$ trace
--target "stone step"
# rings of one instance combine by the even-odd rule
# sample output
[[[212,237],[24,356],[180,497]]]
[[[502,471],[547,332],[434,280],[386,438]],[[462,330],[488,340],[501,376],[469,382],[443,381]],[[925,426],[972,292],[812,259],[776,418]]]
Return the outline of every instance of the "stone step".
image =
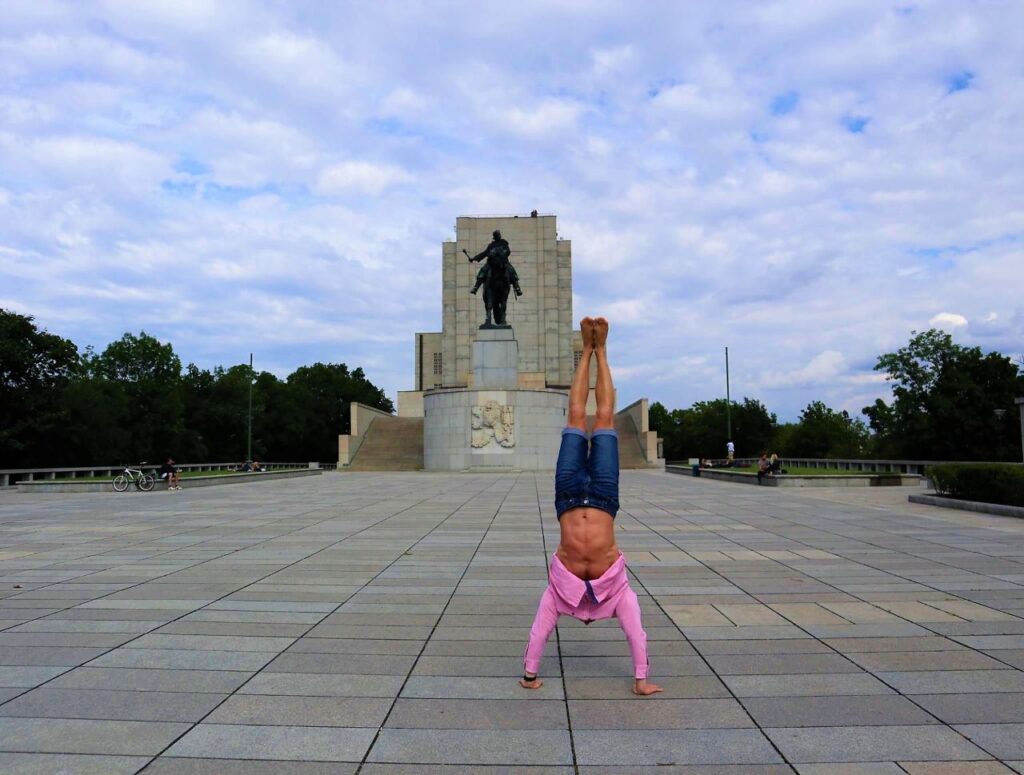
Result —
[[[379,417],[372,423],[348,470],[355,471],[414,471],[423,469],[423,418],[387,418]]]

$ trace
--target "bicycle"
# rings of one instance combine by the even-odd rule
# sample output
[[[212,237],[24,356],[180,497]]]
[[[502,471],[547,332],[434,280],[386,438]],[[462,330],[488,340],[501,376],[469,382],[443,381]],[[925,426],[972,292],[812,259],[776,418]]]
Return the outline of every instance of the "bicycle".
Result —
[[[122,492],[126,491],[130,483],[134,483],[138,490],[148,492],[154,489],[156,480],[152,474],[145,473],[140,469],[133,469],[126,466],[123,473],[114,478],[112,484],[114,491],[118,492]],[[145,465],[144,461],[139,465]]]

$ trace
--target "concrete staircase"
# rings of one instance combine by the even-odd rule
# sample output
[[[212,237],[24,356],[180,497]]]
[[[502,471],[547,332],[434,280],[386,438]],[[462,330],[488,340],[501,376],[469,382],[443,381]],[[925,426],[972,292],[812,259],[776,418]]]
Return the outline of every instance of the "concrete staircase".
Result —
[[[422,470],[424,465],[423,430],[424,422],[423,418],[396,418],[379,418],[371,424],[362,443],[356,453],[352,463],[347,470],[354,471],[415,471]]]

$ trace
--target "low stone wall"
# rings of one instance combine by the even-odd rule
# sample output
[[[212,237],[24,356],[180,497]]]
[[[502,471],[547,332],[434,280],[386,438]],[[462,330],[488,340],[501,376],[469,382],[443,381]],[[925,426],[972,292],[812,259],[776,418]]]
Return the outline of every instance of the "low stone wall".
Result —
[[[182,479],[183,489],[238,484],[248,482],[322,475],[323,469],[299,469],[254,473],[238,473]],[[110,480],[103,481],[45,480],[21,483],[17,485],[18,492],[51,493],[109,492],[115,494]],[[166,483],[158,479],[154,492],[166,489]],[[137,491],[134,485],[129,485],[129,492]]]
[[[978,513],[985,513],[1009,517],[1024,518],[1024,507],[969,501],[935,495],[919,495],[913,494],[908,496],[908,502],[925,505],[929,505]]]
[[[856,487],[879,486],[920,486],[923,478],[918,475],[900,474],[832,475],[809,476],[781,475],[763,477],[759,484],[756,473],[703,468],[700,473],[702,478],[736,483],[775,487]],[[666,471],[673,473],[692,476],[692,467],[666,466]]]

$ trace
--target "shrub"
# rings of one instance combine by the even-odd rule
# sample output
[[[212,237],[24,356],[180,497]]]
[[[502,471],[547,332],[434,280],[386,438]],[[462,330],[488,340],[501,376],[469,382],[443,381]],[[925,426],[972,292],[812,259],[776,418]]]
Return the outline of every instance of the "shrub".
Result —
[[[1024,466],[1011,464],[942,464],[928,467],[927,474],[935,486],[937,492],[952,497],[967,500],[1015,506],[1024,506]]]

